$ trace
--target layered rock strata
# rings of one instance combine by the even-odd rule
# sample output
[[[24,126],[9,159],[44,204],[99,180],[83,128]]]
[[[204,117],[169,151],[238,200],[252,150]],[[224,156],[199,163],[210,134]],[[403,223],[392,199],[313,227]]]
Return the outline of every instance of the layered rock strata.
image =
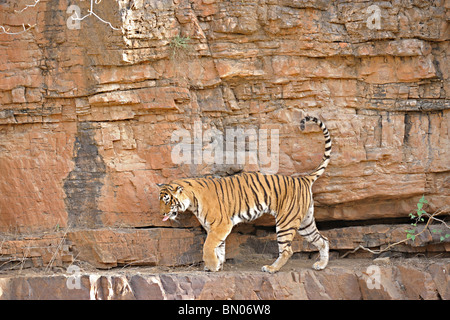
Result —
[[[0,2],[0,25],[10,32],[21,32],[23,24],[33,26],[29,31],[15,35],[0,33],[0,244],[2,262],[32,259],[32,264],[46,266],[52,261],[73,261],[72,245],[85,260],[101,268],[144,260],[151,264],[188,264],[199,260],[203,238],[195,219],[184,219],[178,224],[163,222],[158,214],[157,183],[180,177],[199,177],[209,174],[225,175],[242,170],[264,170],[268,165],[275,164],[278,173],[292,175],[312,170],[320,161],[323,151],[323,137],[317,128],[310,127],[302,133],[297,126],[304,113],[321,116],[331,132],[333,147],[331,163],[314,187],[317,220],[348,222],[373,219],[387,224],[392,218],[407,217],[424,193],[429,202],[428,212],[444,209],[450,202],[449,76],[448,1],[293,1],[285,0],[219,1],[209,0],[121,1],[93,3],[95,13],[76,23],[71,18],[75,9],[83,16],[88,13],[89,1],[73,1],[70,11],[67,2],[43,0],[23,11],[25,3],[7,0]],[[276,163],[229,163],[197,161],[180,164],[173,152],[178,145],[173,133],[184,132],[204,150],[212,149],[215,139],[204,134],[209,131],[225,137],[226,129],[254,131],[258,141],[265,141],[261,129],[279,133],[279,150]],[[384,227],[349,229],[348,239],[363,239],[366,232],[382,238]],[[432,251],[448,252],[448,243],[436,241]],[[248,243],[259,237],[244,232],[237,243]],[[332,243],[343,241],[338,230],[329,230]],[[53,255],[60,244],[69,253]],[[259,220],[256,225],[274,224],[269,220]],[[171,245],[178,246],[173,254],[166,250]],[[112,255],[116,243],[124,244]],[[345,250],[359,243],[350,241]],[[254,151],[248,141],[246,152]],[[298,244],[298,250],[306,250],[306,246]]]
[[[429,264],[417,260],[397,263],[384,263],[361,260],[353,260],[352,265],[335,264],[320,272],[302,268],[270,275],[259,271],[245,272],[239,271],[216,273],[205,273],[196,271],[184,272],[154,273],[143,271],[134,274],[125,271],[109,272],[86,272],[78,270],[77,273],[49,275],[40,274],[16,276],[0,275],[0,299],[32,299],[36,300],[55,299],[85,299],[120,300],[149,299],[157,300],[194,299],[213,299],[217,300],[242,299],[262,300],[309,299],[314,300],[331,299],[335,300],[410,299],[419,300],[450,299],[449,273],[450,263],[445,260]],[[294,261],[290,266],[298,265],[298,261]]]

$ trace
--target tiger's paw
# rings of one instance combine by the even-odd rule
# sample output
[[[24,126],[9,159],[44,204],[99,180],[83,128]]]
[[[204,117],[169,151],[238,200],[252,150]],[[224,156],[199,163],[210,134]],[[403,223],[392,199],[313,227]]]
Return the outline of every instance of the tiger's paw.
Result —
[[[211,272],[216,272],[220,270],[221,270],[221,266],[220,265],[214,266],[216,267],[205,265],[204,267],[204,271]]]
[[[211,269],[206,266],[204,266],[204,271],[207,272],[215,272],[218,270],[215,270]]]
[[[267,272],[272,274],[278,271],[277,269],[269,265],[264,265],[266,266],[263,266],[261,270],[264,272]]]
[[[326,265],[327,267],[327,262],[318,261],[313,264],[313,269],[318,271],[321,270],[325,269]]]

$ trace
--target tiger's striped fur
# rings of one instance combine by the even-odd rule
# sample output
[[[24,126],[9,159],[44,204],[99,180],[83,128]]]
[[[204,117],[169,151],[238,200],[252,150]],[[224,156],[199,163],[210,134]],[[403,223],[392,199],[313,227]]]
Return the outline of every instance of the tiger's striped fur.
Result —
[[[317,118],[308,116],[300,121],[300,128],[304,130],[306,121],[313,121],[322,129],[325,139],[325,151],[322,161],[318,167],[309,174],[298,177],[294,177],[275,174],[267,175],[259,173],[241,173],[236,175],[220,178],[179,179],[167,184],[160,185],[160,204],[164,219],[175,219],[178,213],[188,210],[194,213],[208,234],[204,245],[203,254],[206,270],[217,271],[221,268],[225,260],[225,241],[234,226],[239,223],[252,221],[265,214],[272,214],[276,219],[276,228],[279,251],[279,258],[271,265],[264,266],[261,270],[272,273],[276,272],[286,263],[293,253],[291,244],[297,232],[307,240],[319,249],[320,257],[313,267],[317,270],[324,269],[328,262],[328,240],[319,233],[315,224],[312,193],[311,189],[314,182],[322,175],[330,160],[331,148],[331,138],[326,126]]]

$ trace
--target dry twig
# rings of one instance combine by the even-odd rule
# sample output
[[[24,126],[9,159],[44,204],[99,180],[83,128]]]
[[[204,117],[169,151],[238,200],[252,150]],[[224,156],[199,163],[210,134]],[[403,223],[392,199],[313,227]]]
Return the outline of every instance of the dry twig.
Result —
[[[90,0],[90,9],[88,9],[88,14],[82,17],[78,17],[78,15],[74,18],[71,19],[78,21],[81,21],[90,16],[94,16],[99,20],[107,25],[114,30],[120,30],[120,28],[118,28],[114,27],[111,23],[103,19],[98,15],[95,13],[93,8],[94,6],[94,1],[95,1],[95,4],[99,4],[103,0],[96,0]],[[32,29],[36,26],[36,24],[32,25],[28,24],[25,27],[25,23],[22,24],[23,30],[16,32],[12,32],[11,33],[10,28],[6,28],[5,26],[0,25],[0,34],[16,35],[24,33]],[[41,1],[39,0],[35,0],[35,3],[33,4],[26,5],[25,7],[20,10],[13,10],[17,13],[21,13],[29,8],[34,7]]]
[[[67,233],[69,232],[70,228],[68,225],[63,236],[57,246],[54,253],[53,253],[52,257],[47,265],[45,269],[45,272],[49,271],[53,264],[59,251],[66,239]]]
[[[360,249],[367,251],[373,254],[380,254],[387,251],[393,247],[402,243],[404,243],[411,239],[407,238],[406,238],[404,239],[399,241],[388,245],[388,246],[382,249],[377,250],[373,250],[365,247],[361,245],[359,245],[354,249],[351,251],[346,252],[345,254],[340,257],[340,258],[344,258],[348,255],[354,253]],[[427,213],[425,214],[428,218],[428,219],[423,229],[418,233],[414,236],[416,237],[420,235],[425,232],[428,228],[428,227],[432,222],[434,220],[438,221],[442,223],[448,228],[450,229],[450,228],[443,220],[435,218],[437,216],[445,211],[449,207],[444,207],[443,209],[439,210],[432,214],[431,215]]]

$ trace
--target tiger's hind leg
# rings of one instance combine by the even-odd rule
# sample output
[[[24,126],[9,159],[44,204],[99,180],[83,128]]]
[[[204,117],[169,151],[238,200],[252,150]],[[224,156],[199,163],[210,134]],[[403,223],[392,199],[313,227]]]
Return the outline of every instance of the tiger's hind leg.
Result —
[[[302,222],[299,229],[298,228],[298,233],[307,241],[317,247],[319,251],[319,261],[315,262],[313,266],[314,270],[323,270],[327,266],[329,258],[329,244],[328,239],[320,234],[316,226],[314,216],[314,209],[312,204],[308,211],[307,215]]]
[[[275,262],[271,265],[266,265],[262,267],[262,271],[272,273],[279,271],[282,266],[284,266],[293,254],[293,251],[291,245],[293,240],[295,236],[295,233],[298,227],[298,223],[296,227],[290,227],[285,230],[282,229],[277,226],[276,230],[277,232],[277,239],[279,250],[279,255]]]

